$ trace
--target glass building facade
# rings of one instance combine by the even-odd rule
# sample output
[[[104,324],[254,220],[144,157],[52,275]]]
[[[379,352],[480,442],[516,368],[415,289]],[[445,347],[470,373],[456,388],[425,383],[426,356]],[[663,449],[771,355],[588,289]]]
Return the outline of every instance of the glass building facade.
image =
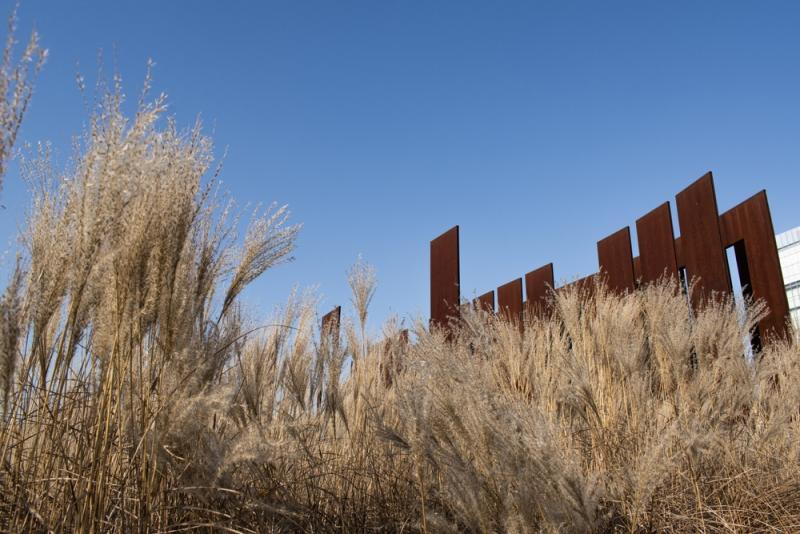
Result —
[[[796,330],[800,330],[800,226],[777,235],[776,239],[783,277],[793,324]]]

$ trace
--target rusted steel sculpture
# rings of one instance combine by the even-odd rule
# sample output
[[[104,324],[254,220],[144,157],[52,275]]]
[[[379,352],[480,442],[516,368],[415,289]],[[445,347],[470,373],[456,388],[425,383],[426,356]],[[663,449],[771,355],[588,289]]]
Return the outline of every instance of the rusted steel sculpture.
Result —
[[[730,294],[732,287],[725,248],[734,247],[738,271],[744,294],[765,303],[770,311],[760,322],[753,341],[757,346],[762,339],[773,337],[783,338],[788,334],[788,307],[766,193],[762,192],[719,215],[712,176],[710,171],[675,196],[682,236],[675,238],[670,205],[667,201],[636,221],[640,256],[632,257],[630,229],[625,227],[598,242],[598,257],[600,272],[570,283],[591,291],[595,275],[601,275],[610,289],[621,294],[665,277],[676,278],[684,272],[689,284],[693,284],[692,305],[696,308],[715,296]],[[458,227],[455,227],[431,242],[431,324],[442,327],[458,314],[460,295]],[[528,313],[541,314],[547,311],[548,293],[554,286],[553,265],[549,264],[525,274],[524,290],[526,301],[522,303],[522,279],[517,279],[497,289],[499,312],[514,320],[521,319],[524,308]],[[474,303],[490,311],[494,309],[494,293],[489,292],[476,299]]]

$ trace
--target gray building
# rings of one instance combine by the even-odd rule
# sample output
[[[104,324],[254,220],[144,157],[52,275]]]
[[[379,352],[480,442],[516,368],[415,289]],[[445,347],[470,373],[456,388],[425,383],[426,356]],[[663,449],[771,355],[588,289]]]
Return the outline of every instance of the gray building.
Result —
[[[776,239],[785,288],[786,292],[793,324],[796,330],[800,329],[800,226],[777,235]]]

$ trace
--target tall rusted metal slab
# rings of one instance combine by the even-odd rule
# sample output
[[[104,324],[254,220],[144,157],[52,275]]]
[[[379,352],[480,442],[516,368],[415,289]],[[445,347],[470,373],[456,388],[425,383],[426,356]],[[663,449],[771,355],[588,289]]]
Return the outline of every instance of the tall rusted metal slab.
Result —
[[[522,279],[518,278],[499,287],[497,291],[498,301],[498,313],[506,319],[522,325]]]
[[[769,308],[769,314],[759,322],[759,334],[762,339],[773,337],[784,337],[788,335],[787,325],[789,310],[778,253],[766,192],[762,191],[719,216],[723,246],[734,246],[735,250],[740,280],[745,290],[745,294],[751,295],[755,300],[763,300]]]
[[[494,291],[490,291],[481,295],[473,300],[473,306],[477,309],[485,311],[489,313],[494,313],[495,307],[495,296]]]
[[[698,281],[692,296],[693,304],[695,308],[703,304],[713,293],[722,294],[730,291],[731,286],[727,263],[727,259],[722,242],[719,224],[719,218],[712,176],[709,172],[678,194],[676,200],[681,232],[682,253],[690,283]]]
[[[598,258],[601,274],[605,279],[607,286],[610,290],[620,294],[633,291],[635,287],[635,281],[631,243],[629,227],[625,227],[601,240],[597,244]]]
[[[555,286],[554,282],[553,265],[554,264],[550,263],[526,274],[525,279],[526,304],[530,313],[541,317],[547,310],[550,293]]]
[[[678,279],[678,265],[676,257],[674,232],[669,202],[665,202],[636,221],[636,225],[639,251],[639,276],[642,283],[652,283],[663,277]]]
[[[430,242],[430,286],[431,326],[446,327],[450,318],[459,316],[460,290],[459,237],[459,227],[455,226]]]

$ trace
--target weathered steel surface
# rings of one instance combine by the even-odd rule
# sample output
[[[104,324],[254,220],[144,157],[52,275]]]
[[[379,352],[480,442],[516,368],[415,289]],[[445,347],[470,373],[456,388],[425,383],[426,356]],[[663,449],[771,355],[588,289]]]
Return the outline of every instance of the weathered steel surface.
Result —
[[[550,293],[555,286],[554,282],[553,263],[548,264],[530,272],[525,275],[525,282],[526,304],[530,314],[541,316],[548,311]]]
[[[674,243],[674,247],[677,266],[679,271],[686,267],[686,263],[683,251],[683,243],[681,237],[676,237]]]
[[[678,264],[676,258],[674,232],[669,202],[665,202],[636,221],[636,225],[639,251],[639,271],[637,276],[643,284],[655,282],[663,277],[678,279]]]
[[[762,339],[768,337],[784,337],[788,334],[786,319],[790,313],[786,293],[783,286],[783,279],[766,192],[762,191],[722,214],[719,219],[723,246],[735,246],[739,277],[746,294],[757,300],[763,300],[769,308],[769,314],[759,322],[759,333]]]
[[[340,329],[341,311],[341,306],[336,306],[335,308],[323,316],[321,320],[321,340],[323,351],[330,350],[335,351],[338,349]]]
[[[683,258],[690,282],[697,282],[692,295],[693,306],[696,308],[701,305],[714,293],[719,295],[730,292],[731,285],[727,264],[727,259],[722,243],[719,225],[719,218],[712,175],[708,173],[676,195],[677,209],[680,223]]]
[[[403,356],[408,345],[409,339],[409,334],[407,329],[403,329],[398,334],[397,339],[387,339],[384,344],[383,359],[381,362],[381,370],[385,387],[390,388],[393,386],[396,376],[403,371]]]
[[[560,293],[564,291],[574,289],[582,293],[585,297],[590,298],[594,296],[596,284],[596,278],[600,273],[594,273],[594,274],[583,277],[556,289],[556,293]]]
[[[322,331],[327,335],[338,335],[341,315],[341,306],[337,306],[322,317],[321,324]]]
[[[522,323],[522,279],[518,278],[499,287],[497,291],[498,301],[498,313],[507,320],[513,321],[521,325]]]
[[[495,296],[494,291],[490,291],[483,294],[473,300],[473,305],[475,309],[479,309],[490,313],[494,313],[495,307]]]
[[[788,308],[766,195],[764,191],[719,216],[712,175],[707,173],[677,195],[676,200],[681,236],[675,238],[670,203],[664,203],[636,221],[640,255],[632,258],[630,228],[625,228],[598,242],[598,255],[601,271],[611,289],[619,292],[630,291],[640,283],[651,283],[665,276],[678,278],[683,286],[693,286],[692,305],[697,309],[713,294],[731,293],[731,281],[725,248],[734,246],[740,276],[748,295],[766,302],[771,312],[759,325],[759,335],[764,336],[785,336],[787,332]],[[449,318],[459,314],[459,261],[458,226],[431,241],[431,325],[447,326]],[[549,289],[554,284],[553,265],[549,264],[525,275],[526,308],[531,315],[547,312]],[[519,279],[498,288],[498,312],[522,324],[523,305],[521,296],[522,285]],[[556,289],[556,293],[576,288],[583,292],[585,297],[591,297],[596,287],[597,273]],[[472,301],[474,306],[490,310],[494,308],[494,292],[489,292]]]
[[[626,227],[597,242],[598,259],[601,273],[609,289],[620,294],[635,290],[635,280],[629,227]]]
[[[432,326],[445,327],[448,323],[449,317],[459,316],[460,286],[459,247],[459,227],[455,226],[430,242],[430,268],[431,322]]]

